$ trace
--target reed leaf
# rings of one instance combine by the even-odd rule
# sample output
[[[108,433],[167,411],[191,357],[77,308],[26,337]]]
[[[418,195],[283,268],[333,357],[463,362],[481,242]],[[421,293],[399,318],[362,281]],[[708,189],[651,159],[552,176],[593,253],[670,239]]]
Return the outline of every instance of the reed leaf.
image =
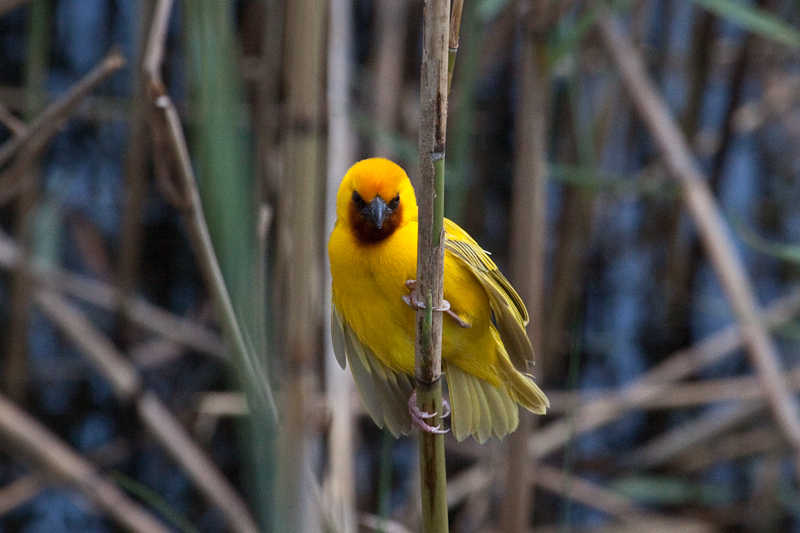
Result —
[[[264,361],[268,349],[265,331],[265,295],[253,287],[263,287],[262,258],[255,253],[260,249],[256,232],[256,198],[250,149],[252,140],[244,114],[243,88],[238,67],[239,50],[235,35],[235,23],[231,5],[223,2],[190,2],[184,5],[191,94],[197,111],[197,120],[193,132],[193,153],[195,157],[199,188],[209,230],[236,316],[247,346],[246,351],[230,350],[241,357],[233,359],[236,375],[247,396],[251,414],[247,435],[249,465],[243,470],[249,473],[250,494],[263,528],[268,529],[273,498],[274,456],[276,421],[268,406],[257,399],[273,397]]]
[[[800,32],[766,10],[733,0],[691,0],[697,5],[717,15],[741,26],[745,29],[764,38],[783,44],[792,48],[800,48]]]

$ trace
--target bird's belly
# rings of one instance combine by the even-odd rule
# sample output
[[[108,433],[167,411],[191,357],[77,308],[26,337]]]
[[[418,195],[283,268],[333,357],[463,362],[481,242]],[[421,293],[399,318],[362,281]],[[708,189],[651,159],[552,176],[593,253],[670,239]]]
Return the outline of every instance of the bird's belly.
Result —
[[[414,371],[414,311],[402,301],[402,296],[409,293],[404,285],[405,281],[414,277],[415,257],[408,258],[396,255],[389,257],[380,254],[376,252],[361,258],[356,254],[339,262],[331,259],[334,304],[364,346],[370,349],[378,359],[392,370],[412,375]]]
[[[414,312],[409,308],[403,309],[384,298],[372,297],[365,301],[356,308],[351,310],[350,316],[345,315],[345,319],[364,345],[370,349],[384,364],[393,370],[413,374],[414,370]]]

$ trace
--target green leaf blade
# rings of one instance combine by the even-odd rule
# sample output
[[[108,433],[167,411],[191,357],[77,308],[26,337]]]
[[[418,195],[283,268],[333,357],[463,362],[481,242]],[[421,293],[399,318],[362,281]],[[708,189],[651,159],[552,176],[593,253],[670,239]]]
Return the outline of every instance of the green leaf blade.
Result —
[[[748,31],[770,40],[783,44],[792,48],[800,48],[800,32],[764,9],[757,8],[732,0],[691,0],[697,5],[719,16],[742,26]]]

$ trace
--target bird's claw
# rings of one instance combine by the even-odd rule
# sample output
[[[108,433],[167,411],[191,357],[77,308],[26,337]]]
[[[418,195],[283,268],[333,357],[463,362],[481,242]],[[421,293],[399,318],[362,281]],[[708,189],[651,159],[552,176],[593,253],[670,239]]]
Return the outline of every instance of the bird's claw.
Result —
[[[407,280],[404,285],[410,289],[410,293],[401,297],[403,301],[413,309],[417,310],[426,308],[425,302],[418,300],[416,294],[416,280]],[[448,315],[462,328],[467,329],[471,327],[471,325],[462,320],[456,313],[451,310],[451,306],[448,300],[443,299],[441,307],[434,307],[433,310],[446,313]]]
[[[450,429],[441,429],[441,424],[434,426],[429,425],[426,420],[435,417],[439,412],[429,413],[421,410],[417,405],[417,395],[415,390],[410,397],[408,401],[409,412],[413,421],[414,425],[422,431],[433,434],[442,434],[447,433]],[[444,417],[450,415],[450,408],[448,403],[443,398],[443,409],[447,410],[447,414],[441,415]]]
[[[442,415],[442,418],[449,416],[451,413],[451,409],[448,402],[444,399],[442,399],[442,406],[445,411]]]

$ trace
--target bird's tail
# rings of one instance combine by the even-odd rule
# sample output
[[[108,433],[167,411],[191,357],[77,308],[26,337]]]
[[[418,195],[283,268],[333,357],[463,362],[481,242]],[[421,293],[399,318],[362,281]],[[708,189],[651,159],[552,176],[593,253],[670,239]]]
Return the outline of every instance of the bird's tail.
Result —
[[[446,374],[452,412],[451,421],[451,430],[459,443],[471,435],[481,444],[491,437],[502,439],[518,427],[518,408],[510,390],[503,386],[497,387],[451,363],[443,362],[443,368]]]
[[[541,390],[533,381],[532,377],[516,370],[506,355],[499,352],[497,369],[500,379],[500,386],[496,386],[462,369],[454,364],[444,362],[444,368],[447,378],[450,399],[452,406],[451,428],[457,440],[461,441],[471,435],[481,444],[490,437],[501,439],[518,428],[518,404],[537,414],[544,414],[549,405],[549,401]]]
[[[549,401],[544,393],[533,380],[532,376],[520,372],[514,367],[509,359],[498,353],[498,369],[502,380],[516,402],[533,413],[542,415],[546,413],[546,409],[550,406]]]

